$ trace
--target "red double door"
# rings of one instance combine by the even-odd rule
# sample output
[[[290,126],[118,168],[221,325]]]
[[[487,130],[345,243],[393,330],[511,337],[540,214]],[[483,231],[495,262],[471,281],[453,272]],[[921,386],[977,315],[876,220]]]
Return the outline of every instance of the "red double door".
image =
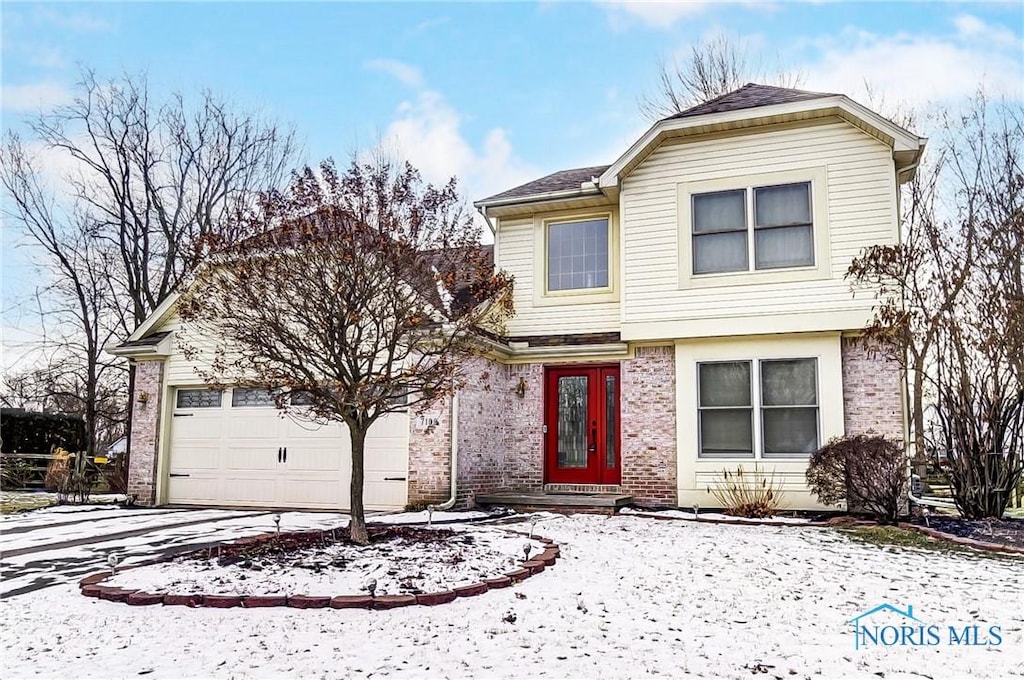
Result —
[[[546,372],[545,399],[545,481],[549,483],[578,484],[620,484],[620,427],[619,422],[620,368],[616,366],[558,367],[548,368]]]

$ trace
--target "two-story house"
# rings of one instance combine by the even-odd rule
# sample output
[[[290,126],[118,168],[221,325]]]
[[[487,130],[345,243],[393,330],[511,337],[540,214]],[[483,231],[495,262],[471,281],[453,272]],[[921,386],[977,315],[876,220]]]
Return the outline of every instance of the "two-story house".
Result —
[[[912,176],[926,142],[843,95],[817,93],[752,84],[657,123],[610,165],[557,172],[475,203],[494,233],[494,265],[515,275],[515,314],[503,338],[489,341],[488,355],[464,367],[465,386],[456,397],[423,413],[390,415],[373,433],[367,456],[367,505],[374,509],[473,497],[479,501],[542,504],[545,498],[570,506],[573,492],[589,494],[593,504],[633,502],[647,506],[713,506],[708,490],[723,470],[757,466],[781,479],[789,508],[816,508],[804,482],[808,455],[833,436],[873,431],[902,439],[906,430],[899,368],[857,340],[874,304],[871,294],[854,295],[844,276],[851,261],[865,246],[899,241],[898,186]],[[311,430],[280,416],[259,390],[237,388],[222,392],[203,386],[174,341],[183,329],[170,300],[115,352],[138,361],[130,486],[141,502],[311,507],[347,506],[347,439],[338,427]]]

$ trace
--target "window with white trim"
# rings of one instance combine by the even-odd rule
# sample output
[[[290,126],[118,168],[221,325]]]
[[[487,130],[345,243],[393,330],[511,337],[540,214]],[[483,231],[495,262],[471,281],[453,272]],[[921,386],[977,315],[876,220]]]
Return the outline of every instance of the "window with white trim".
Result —
[[[801,458],[817,450],[820,441],[817,360],[812,358],[698,362],[698,421],[699,457],[703,459],[754,459]]]
[[[604,217],[582,220],[551,222],[547,224],[546,240],[547,252],[547,291],[556,291],[604,288],[609,287],[609,218]]]
[[[209,408],[219,408],[221,405],[222,391],[206,388],[178,388],[176,392],[175,408],[182,409]]]
[[[692,269],[693,275],[767,270],[815,265],[812,195],[811,181],[787,184],[758,186],[694,194],[690,195],[691,205]]]
[[[232,395],[231,404],[232,408],[249,407],[275,407],[274,391],[264,388],[241,388],[237,387],[232,389]]]

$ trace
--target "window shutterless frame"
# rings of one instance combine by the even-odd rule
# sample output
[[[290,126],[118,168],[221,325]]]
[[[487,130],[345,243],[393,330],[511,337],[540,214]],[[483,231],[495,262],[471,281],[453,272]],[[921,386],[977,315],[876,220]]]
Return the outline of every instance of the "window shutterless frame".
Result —
[[[558,293],[577,291],[608,290],[611,286],[612,266],[611,219],[606,215],[553,220],[545,221],[544,229],[545,249],[544,264],[545,292]]]

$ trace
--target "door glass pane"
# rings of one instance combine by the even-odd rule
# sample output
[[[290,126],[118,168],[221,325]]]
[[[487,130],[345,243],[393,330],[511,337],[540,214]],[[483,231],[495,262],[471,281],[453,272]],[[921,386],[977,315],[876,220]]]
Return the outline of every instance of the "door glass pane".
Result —
[[[703,410],[699,412],[700,426],[700,456],[704,458],[722,458],[753,457],[752,434],[752,409],[723,409]]]
[[[216,408],[221,406],[221,391],[209,389],[178,389],[176,396],[176,408],[182,409],[189,408]]]
[[[586,376],[563,376],[558,378],[558,453],[557,464],[559,468],[587,468],[587,430],[588,380]]]
[[[616,382],[616,376],[610,375],[605,377],[606,440],[605,444],[606,450],[606,468],[613,470],[616,466],[616,446],[618,430],[618,425],[617,421],[618,413]]]
[[[264,388],[233,388],[232,394],[231,406],[235,408],[240,407],[271,407],[275,405],[274,397],[272,391]]]
[[[701,363],[699,367],[699,406],[703,408],[708,407],[751,406],[751,392],[750,387],[751,371],[750,362],[745,361],[729,362]]]
[[[814,407],[783,407],[762,410],[764,449],[764,458],[801,456],[813,453],[818,447],[817,420],[818,409]]]

